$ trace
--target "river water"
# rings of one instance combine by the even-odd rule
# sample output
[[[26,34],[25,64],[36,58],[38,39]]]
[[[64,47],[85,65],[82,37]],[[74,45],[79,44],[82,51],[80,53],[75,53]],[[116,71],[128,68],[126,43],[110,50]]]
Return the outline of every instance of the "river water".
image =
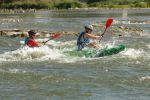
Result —
[[[97,58],[75,57],[70,57],[63,54],[63,51],[70,50],[75,50],[76,46],[76,36],[67,36],[63,35],[59,38],[51,41],[45,46],[37,48],[29,48],[25,46],[20,46],[20,38],[0,37],[0,100],[149,100],[150,98],[150,40],[150,23],[144,23],[150,21],[150,14],[134,14],[126,16],[126,18],[122,18],[121,14],[106,13],[102,14],[92,13],[94,12],[83,13],[79,11],[75,13],[71,12],[67,13],[62,11],[58,12],[59,11],[38,11],[37,13],[31,14],[0,14],[0,29],[16,29],[26,30],[35,29],[41,31],[47,31],[51,32],[55,31],[74,31],[79,32],[84,30],[84,25],[91,23],[103,23],[111,16],[114,20],[114,24],[115,24],[132,28],[135,27],[139,28],[143,30],[143,32],[136,33],[133,31],[124,32],[115,34],[111,34],[106,32],[106,36],[102,40],[100,44],[103,46],[110,46],[116,45],[122,43],[126,46],[125,50],[115,55],[108,56]],[[98,29],[94,32],[104,31]],[[136,21],[138,22],[132,23],[128,21]],[[118,34],[123,34],[120,38]]]

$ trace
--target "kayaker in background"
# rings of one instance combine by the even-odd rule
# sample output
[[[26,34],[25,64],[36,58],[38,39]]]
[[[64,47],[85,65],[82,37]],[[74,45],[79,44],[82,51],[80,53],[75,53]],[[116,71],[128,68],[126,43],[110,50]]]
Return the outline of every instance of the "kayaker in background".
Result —
[[[29,46],[30,47],[38,47],[44,45],[41,43],[34,40],[36,39],[34,39],[36,36],[36,32],[33,30],[32,30],[28,31],[28,33],[29,37],[25,38],[25,44]]]
[[[85,46],[87,46],[99,49],[100,47],[100,45],[96,43],[95,39],[96,40],[101,40],[99,39],[103,36],[100,36],[92,34],[93,28],[93,26],[91,25],[86,25],[85,27],[85,31],[79,33],[79,35],[77,41],[78,50],[82,50]]]

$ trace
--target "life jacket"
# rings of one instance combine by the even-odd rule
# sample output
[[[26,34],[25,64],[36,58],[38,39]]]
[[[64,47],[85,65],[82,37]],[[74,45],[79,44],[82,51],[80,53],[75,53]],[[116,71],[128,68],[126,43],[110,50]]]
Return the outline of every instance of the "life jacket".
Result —
[[[25,38],[25,45],[28,45],[30,47],[37,47],[38,45],[38,43],[33,39],[29,37]]]
[[[85,34],[87,33],[84,32],[80,32],[78,38],[77,37],[77,42],[78,50],[82,50],[86,45],[86,43],[89,43],[89,38],[85,38],[84,35]]]

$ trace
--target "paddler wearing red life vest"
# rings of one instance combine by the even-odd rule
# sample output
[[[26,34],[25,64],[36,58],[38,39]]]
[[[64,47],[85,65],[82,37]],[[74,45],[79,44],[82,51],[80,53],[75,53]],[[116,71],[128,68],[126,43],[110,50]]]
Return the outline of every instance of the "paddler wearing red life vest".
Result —
[[[25,44],[29,46],[30,47],[38,47],[43,45],[43,44],[36,41],[35,42],[36,32],[33,30],[32,30],[28,31],[28,33],[29,37],[25,38]]]

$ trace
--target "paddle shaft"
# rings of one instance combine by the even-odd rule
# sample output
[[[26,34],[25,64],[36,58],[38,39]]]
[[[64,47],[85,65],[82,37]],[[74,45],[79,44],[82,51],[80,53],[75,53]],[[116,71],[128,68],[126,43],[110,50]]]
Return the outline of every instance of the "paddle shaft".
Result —
[[[48,40],[42,43],[46,44],[48,41],[49,41],[53,39],[57,38],[62,34],[60,33],[58,34],[53,35],[55,36],[50,36],[52,37]]]
[[[42,43],[44,43],[44,46],[48,41],[52,40],[52,38],[48,40]]]
[[[104,35],[107,29],[106,27],[104,31],[101,35],[102,36],[99,41],[100,42]]]

